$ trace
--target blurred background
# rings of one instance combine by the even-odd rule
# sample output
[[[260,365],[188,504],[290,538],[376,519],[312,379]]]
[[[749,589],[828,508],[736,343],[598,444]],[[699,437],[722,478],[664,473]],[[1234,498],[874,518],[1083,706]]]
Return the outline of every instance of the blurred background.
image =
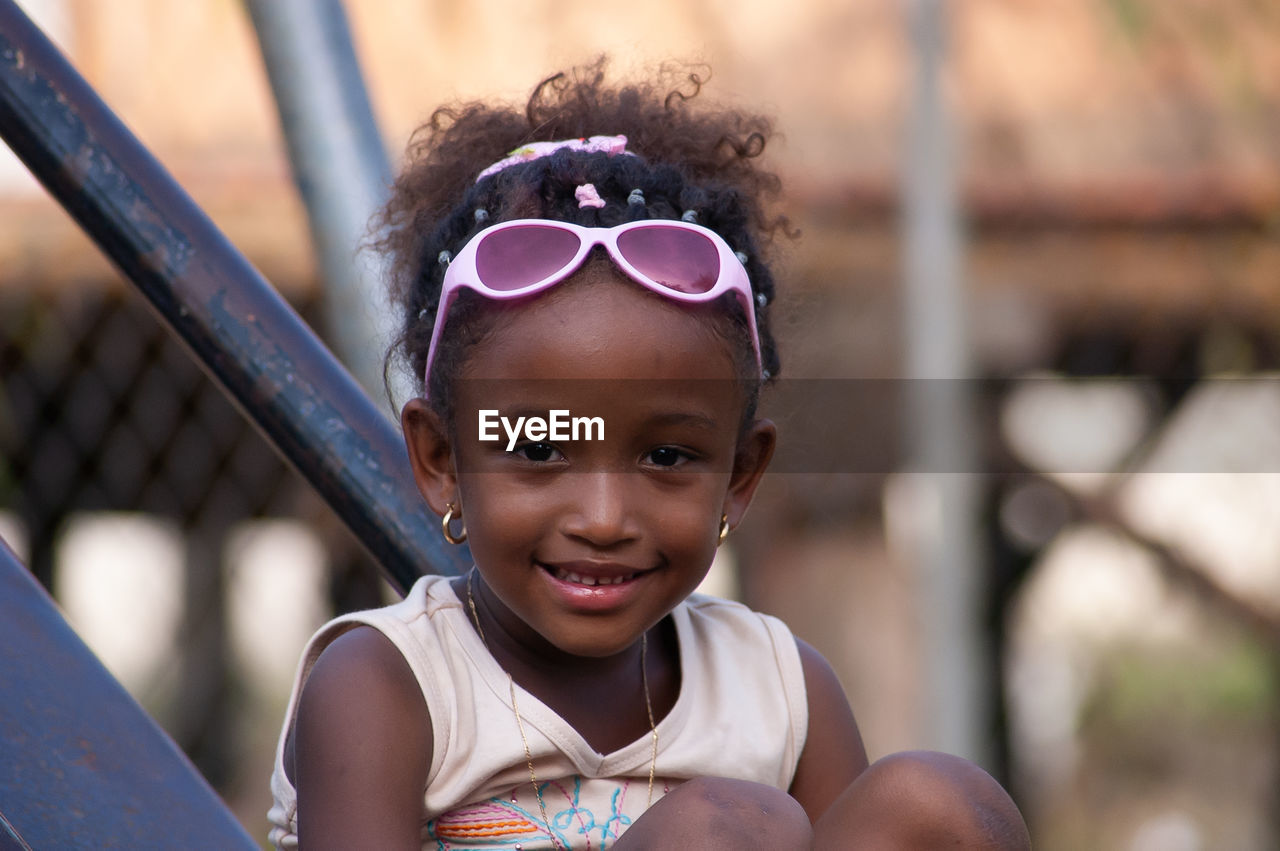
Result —
[[[1280,845],[1280,154],[1280,1],[1266,0],[1014,0],[960,3],[661,0],[646,2],[383,0],[346,6],[352,36],[393,169],[413,130],[437,104],[462,97],[520,102],[543,76],[609,53],[615,77],[637,76],[670,59],[707,63],[713,73],[705,97],[774,114],[781,135],[766,155],[785,180],[781,207],[802,234],[779,251],[784,379],[773,402],[784,454],[714,574],[715,588],[783,618],[834,663],[850,695],[872,758],[910,747],[945,747],[976,758],[1011,788],[1041,849],[1265,849]],[[54,593],[78,632],[196,762],[251,833],[265,843],[272,755],[299,650],[313,629],[333,614],[394,598],[361,547],[233,409],[115,271],[6,150],[0,159],[0,534]],[[251,19],[237,0],[22,0],[23,6],[244,253],[328,340],[327,295]]]

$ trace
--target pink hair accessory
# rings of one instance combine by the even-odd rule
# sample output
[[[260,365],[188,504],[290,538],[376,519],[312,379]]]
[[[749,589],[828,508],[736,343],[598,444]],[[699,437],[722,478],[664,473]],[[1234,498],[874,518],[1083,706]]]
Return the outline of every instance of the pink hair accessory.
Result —
[[[577,187],[575,191],[575,196],[579,203],[579,208],[603,208],[607,203],[602,199],[594,185],[590,183],[586,183]]]
[[[485,168],[477,178],[477,182],[512,166],[545,157],[562,149],[568,149],[590,153],[597,152],[605,153],[611,156],[618,155],[635,156],[632,152],[626,150],[627,138],[624,134],[615,136],[596,136],[549,142],[533,142],[513,150],[503,159]]]

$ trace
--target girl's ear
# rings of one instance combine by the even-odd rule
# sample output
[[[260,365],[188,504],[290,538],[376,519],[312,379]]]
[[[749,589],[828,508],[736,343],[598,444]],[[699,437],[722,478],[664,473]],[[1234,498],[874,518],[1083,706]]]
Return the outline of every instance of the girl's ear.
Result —
[[[759,419],[753,423],[739,441],[730,482],[723,509],[730,527],[737,527],[749,505],[773,454],[776,444],[776,427],[770,419]]]
[[[430,408],[424,399],[416,398],[409,401],[402,410],[401,423],[412,470],[418,489],[434,513],[443,516],[449,503],[457,499],[457,478],[452,448],[446,425],[435,411]]]

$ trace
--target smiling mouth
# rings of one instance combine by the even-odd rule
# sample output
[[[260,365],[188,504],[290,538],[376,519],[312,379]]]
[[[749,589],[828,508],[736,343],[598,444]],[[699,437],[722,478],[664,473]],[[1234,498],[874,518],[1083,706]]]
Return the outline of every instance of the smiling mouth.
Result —
[[[590,587],[616,585],[628,582],[636,578],[640,573],[631,573],[612,576],[601,576],[585,575],[550,565],[543,566],[552,576],[561,581]]]

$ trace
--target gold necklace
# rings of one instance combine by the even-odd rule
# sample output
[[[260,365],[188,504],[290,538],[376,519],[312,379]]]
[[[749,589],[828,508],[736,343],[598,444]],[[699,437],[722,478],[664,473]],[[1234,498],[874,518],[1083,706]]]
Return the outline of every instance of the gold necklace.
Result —
[[[525,754],[530,777],[530,782],[539,805],[541,815],[553,844],[558,850],[563,847],[551,827],[541,790],[535,772],[530,747],[527,740],[517,702],[513,676],[507,670],[510,700]],[[656,762],[659,741],[652,709],[647,674],[647,634],[642,634],[641,651],[642,682],[646,708],[652,737],[652,754],[648,782],[648,792],[647,807],[652,805],[652,796],[656,770]],[[467,577],[467,600],[473,622],[483,644],[487,647],[487,640],[480,624],[472,590],[474,574],[474,569]]]

